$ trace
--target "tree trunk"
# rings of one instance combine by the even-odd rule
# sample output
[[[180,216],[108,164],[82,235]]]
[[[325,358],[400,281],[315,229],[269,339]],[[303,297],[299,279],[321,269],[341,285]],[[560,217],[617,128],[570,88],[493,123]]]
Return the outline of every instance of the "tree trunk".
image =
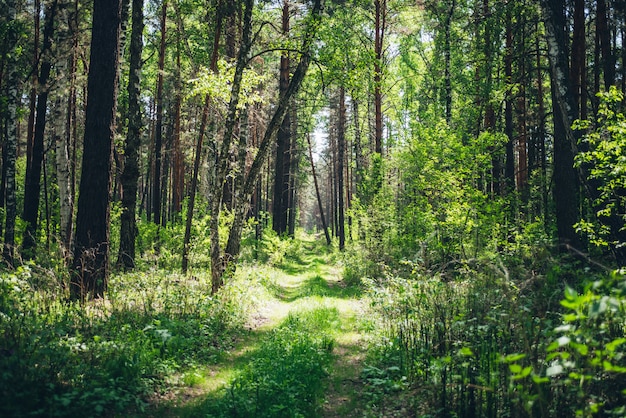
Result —
[[[48,103],[49,88],[48,84],[53,63],[52,50],[53,32],[58,0],[54,0],[49,6],[46,11],[43,37],[42,60],[38,83],[40,91],[38,95],[35,127],[32,148],[31,163],[26,173],[24,197],[23,219],[27,225],[23,236],[23,256],[29,259],[34,257],[34,252],[37,242],[37,236],[41,182],[41,174],[44,150],[44,138]]]
[[[164,73],[164,68],[166,37],[167,0],[163,0],[162,4],[160,21],[161,35],[159,51],[156,103],[156,120],[154,140],[154,175],[152,181],[152,206],[153,222],[157,225],[161,225],[162,215],[161,211],[162,205],[162,195],[161,182],[163,134],[163,95]]]
[[[144,19],[143,14],[143,0],[132,0],[132,21],[130,51],[130,59],[129,80],[127,88],[128,98],[128,131],[124,151],[124,168],[120,181],[122,185],[122,208],[120,230],[120,244],[117,262],[117,266],[125,271],[132,270],[135,266],[136,249],[135,244],[138,233],[136,221],[138,183],[139,177],[139,150],[141,143],[141,137],[142,119],[140,97],[140,83],[142,60]]]
[[[542,0],[542,6],[551,72],[554,121],[554,194],[556,208],[557,230],[559,241],[565,248],[570,245],[581,250],[582,244],[574,228],[574,224],[580,220],[580,215],[578,211],[578,187],[576,179],[577,174],[573,167],[573,163],[577,141],[571,128],[571,124],[575,117],[574,95],[569,84],[568,74],[569,74],[565,28],[565,0],[556,1]]]
[[[289,202],[288,202],[290,182],[290,166],[292,137],[290,112],[287,112],[278,131],[276,143],[275,177],[274,182],[273,217],[273,229],[279,235],[287,233]],[[279,95],[284,95],[289,83],[289,52],[283,52],[280,62],[280,72]],[[284,0],[283,4],[282,19],[282,32],[284,37],[288,37],[289,33],[289,4],[288,0]]]
[[[204,103],[195,151],[193,171],[189,193],[185,231],[183,246],[182,261],[182,272],[186,273],[188,269],[188,263],[189,245],[191,237],[191,231],[196,193],[198,185],[198,177],[202,153],[202,147],[207,125],[210,107],[210,96],[206,95]],[[216,26],[210,67],[213,72],[217,72],[217,61],[222,28],[222,15],[219,9],[219,2],[216,20]]]
[[[345,248],[345,207],[344,184],[344,174],[345,144],[345,130],[346,120],[345,97],[345,89],[340,86],[339,93],[338,122],[337,131],[337,158],[338,162],[336,175],[337,179],[338,220],[338,228],[339,248],[342,252]]]
[[[16,186],[15,171],[17,144],[18,140],[17,129],[18,121],[17,117],[19,82],[17,63],[17,48],[18,36],[16,26],[12,25],[7,34],[7,44],[12,48],[10,56],[6,59],[7,87],[7,134],[5,144],[5,158],[3,162],[6,183],[5,188],[6,210],[4,238],[3,257],[8,266],[13,268],[15,251],[16,196],[15,192]],[[5,4],[9,21],[15,21],[17,13],[15,0],[8,0]]]
[[[384,39],[386,28],[387,4],[387,0],[375,0],[375,39],[374,52],[375,56],[374,63],[374,108],[375,118],[374,141],[374,152],[382,156],[383,117],[382,112],[382,68],[384,57]]]
[[[112,159],[114,129],[116,110],[121,6],[121,0],[94,0],[92,36],[88,81],[88,87],[81,179],[80,183],[76,227],[76,234],[71,282],[71,295],[73,299],[85,300],[85,298],[102,297],[107,288],[109,272],[108,258],[110,232],[109,227]]]
[[[513,55],[513,35],[511,10],[509,5],[507,10],[506,29],[505,76],[505,82],[509,88],[506,95],[505,102],[505,133],[508,139],[506,144],[505,175],[505,185],[506,193],[509,194],[515,190],[514,134],[513,119],[512,91],[510,89],[513,73],[512,69]]]
[[[172,215],[172,221],[181,212],[182,206],[182,202],[184,191],[184,176],[185,170],[183,153],[181,147],[181,109],[182,103],[181,60],[180,47],[182,32],[182,28],[178,26],[177,35],[176,64],[175,87],[176,90],[174,102],[174,113],[172,145],[173,160],[172,163],[172,197],[171,201],[172,207],[171,211]]]
[[[229,168],[229,157],[230,149],[237,119],[237,110],[243,75],[244,70],[247,64],[248,56],[251,47],[252,11],[254,4],[253,0],[245,0],[244,18],[242,39],[236,64],[231,90],[231,94],[225,124],[224,136],[218,155],[214,187],[213,188],[215,194],[211,203],[210,236],[211,270],[212,276],[212,292],[216,293],[222,285],[223,274],[230,262],[228,255],[222,255],[219,237],[219,224],[221,207],[224,193],[224,186]]]
[[[313,157],[311,140],[310,139],[310,135],[307,133],[306,137],[308,145],[309,155],[316,194],[322,225],[326,240],[327,245],[330,246],[332,241],[329,233],[327,224],[324,212],[323,204],[318,183],[315,167],[315,163]]]
[[[35,126],[36,106],[37,99],[38,79],[39,55],[40,33],[41,0],[34,0],[34,27],[33,42],[32,81],[29,102],[29,115],[27,125],[26,154],[26,168],[29,172],[31,165]]]
[[[571,58],[570,78],[571,80],[577,118],[586,119],[586,100],[585,96],[586,92],[585,82],[586,76],[586,54],[585,50],[586,46],[585,31],[585,0],[575,0],[574,9],[574,15],[573,36]]]
[[[270,145],[284,118],[291,100],[297,93],[302,83],[311,59],[310,50],[315,38],[315,34],[319,26],[322,7],[322,0],[315,0],[310,14],[311,18],[304,31],[303,43],[300,49],[301,56],[285,94],[280,97],[271,119],[266,128],[265,133],[253,162],[245,179],[244,186],[238,203],[247,209],[261,171],[270,150]],[[212,270],[214,285],[218,285],[213,291],[217,291],[221,285],[223,273],[228,269],[234,267],[233,263],[239,255],[241,239],[241,229],[231,228],[229,233],[227,247],[231,252],[217,258],[221,262],[216,265],[212,264]],[[245,65],[245,57],[249,49],[249,45],[245,50],[241,49],[239,58],[243,60],[242,66]],[[249,42],[249,34],[244,29],[243,46]],[[233,116],[236,109],[236,102],[231,101],[231,109]],[[236,211],[236,216],[243,216],[247,210]],[[219,241],[217,241],[217,248],[219,251]],[[235,219],[234,224],[240,221]],[[212,251],[212,262],[214,256]],[[233,88],[237,84],[233,83]],[[216,243],[212,242],[212,247]]]
[[[70,38],[58,37],[58,45],[68,45],[70,52],[70,59],[63,58],[57,61],[57,73],[62,75],[63,79],[57,81],[57,89],[53,117],[54,130],[53,143],[55,147],[55,160],[56,176],[59,198],[59,245],[63,259],[67,262],[70,255],[72,226],[73,198],[71,180],[71,133],[70,110],[65,100],[66,88],[71,95],[73,86],[73,61],[72,26],[70,22],[73,13],[67,8],[60,8],[61,21],[68,22]]]
[[[452,38],[451,30],[452,20],[456,6],[456,0],[452,0],[449,10],[445,18],[444,27],[444,79],[445,101],[445,114],[446,122],[450,125],[452,117],[452,94],[451,71],[451,36]]]
[[[607,92],[610,86],[615,83],[615,62],[611,47],[611,33],[609,29],[606,2],[605,0],[597,0],[597,21],[596,25],[597,31],[596,33],[599,38],[599,45],[602,56],[601,65],[602,65],[604,80],[604,86]]]

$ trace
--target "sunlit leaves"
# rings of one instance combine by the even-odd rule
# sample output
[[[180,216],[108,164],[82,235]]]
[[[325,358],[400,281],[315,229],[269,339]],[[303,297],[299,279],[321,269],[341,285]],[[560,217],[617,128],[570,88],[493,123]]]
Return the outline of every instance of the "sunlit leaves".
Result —
[[[222,59],[218,61],[218,72],[215,73],[206,68],[202,68],[198,77],[189,81],[192,87],[190,94],[191,96],[202,95],[207,95],[216,102],[226,105],[230,100],[232,80],[234,76],[235,67]],[[242,109],[251,104],[263,102],[263,98],[259,91],[259,87],[271,78],[269,74],[262,75],[251,69],[245,69],[243,75],[238,108]]]

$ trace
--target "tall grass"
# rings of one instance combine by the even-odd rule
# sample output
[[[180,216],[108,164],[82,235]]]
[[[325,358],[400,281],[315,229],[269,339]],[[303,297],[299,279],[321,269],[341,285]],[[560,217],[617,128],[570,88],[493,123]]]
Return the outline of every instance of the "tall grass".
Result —
[[[83,305],[69,302],[57,291],[63,287],[55,277],[29,267],[21,267],[14,273],[1,273],[0,278],[0,384],[0,416],[88,416],[109,415],[133,410],[140,412],[145,408],[147,399],[164,386],[175,384],[176,376],[198,364],[215,362],[232,342],[233,336],[243,325],[246,315],[246,292],[252,293],[254,286],[228,285],[217,298],[210,296],[210,279],[202,277],[190,278],[159,271],[119,275],[112,278],[107,298]]]
[[[470,269],[466,267],[453,281],[417,274],[407,278],[389,277],[381,281],[369,283],[373,311],[379,315],[380,333],[379,344],[371,351],[371,363],[377,365],[364,370],[364,376],[372,393],[379,387],[406,379],[405,388],[415,391],[413,410],[425,416],[484,417],[531,417],[611,415],[624,413],[626,402],[624,376],[626,363],[625,312],[626,298],[624,277],[601,280],[587,286],[581,295],[571,288],[564,294],[565,287],[554,277],[535,277],[513,280],[485,266]]]

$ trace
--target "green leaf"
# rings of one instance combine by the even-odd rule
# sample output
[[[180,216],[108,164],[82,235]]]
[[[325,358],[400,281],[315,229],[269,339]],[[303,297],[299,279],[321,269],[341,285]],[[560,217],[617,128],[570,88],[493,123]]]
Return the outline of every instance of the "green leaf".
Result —
[[[508,363],[512,363],[520,360],[525,358],[526,356],[526,354],[520,353],[516,354],[512,354],[508,355],[503,358],[503,362]]]
[[[574,301],[578,298],[578,294],[572,287],[568,286],[566,286],[565,291],[565,298],[570,301]]]
[[[473,351],[468,347],[464,347],[459,350],[459,355],[464,356],[470,357],[474,355]]]

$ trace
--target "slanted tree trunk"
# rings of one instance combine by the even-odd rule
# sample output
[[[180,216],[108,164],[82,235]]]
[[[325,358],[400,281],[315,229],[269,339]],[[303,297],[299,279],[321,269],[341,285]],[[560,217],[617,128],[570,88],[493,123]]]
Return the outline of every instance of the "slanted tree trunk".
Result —
[[[110,228],[109,230],[112,158],[118,82],[117,71],[119,56],[120,23],[121,19],[121,0],[94,0],[92,36],[89,70],[87,85],[87,103],[85,121],[84,146],[76,225],[76,232],[70,289],[72,298],[83,300],[89,298],[102,297],[107,288],[109,272],[108,262],[109,258]]]
[[[255,158],[246,176],[242,192],[239,196],[240,201],[238,205],[246,208],[236,212],[233,226],[230,230],[226,247],[228,251],[223,256],[220,252],[218,234],[212,230],[212,269],[214,292],[218,290],[222,283],[223,273],[234,266],[234,262],[239,254],[243,221],[237,218],[245,215],[261,171],[270,151],[270,145],[284,118],[291,100],[297,93],[302,83],[311,59],[310,50],[315,38],[315,34],[319,26],[322,7],[322,0],[315,0],[310,13],[310,18],[304,32],[302,45],[299,51],[301,55],[285,94],[280,97],[270,121],[267,126]],[[251,12],[252,7],[251,0],[246,0],[246,11],[244,15],[244,30],[242,40],[242,44],[235,73],[235,81],[237,80],[238,69],[241,64],[241,73],[246,63],[246,57],[250,47],[250,19],[246,14]],[[234,98],[235,90],[237,83],[233,82],[233,88],[227,121],[234,119],[238,98]],[[223,177],[226,171],[222,165],[218,175],[223,185]],[[219,218],[214,226],[218,226]],[[218,250],[216,255],[213,250]],[[239,94],[238,86],[236,93]],[[215,258],[218,263],[213,262]]]
[[[330,246],[331,244],[331,238],[329,233],[327,224],[326,219],[324,213],[323,203],[321,195],[315,168],[315,163],[313,157],[311,140],[310,139],[310,135],[307,133],[306,137],[308,145],[309,156],[316,194],[322,225],[326,240],[327,245]]]
[[[24,198],[23,219],[26,223],[26,228],[24,232],[22,245],[24,257],[29,258],[35,257],[33,252],[37,243],[37,236],[42,167],[44,152],[44,140],[48,103],[49,88],[48,84],[53,63],[52,50],[53,32],[58,0],[54,0],[46,10],[43,36],[42,61],[38,81],[39,91],[37,102],[36,118],[32,149],[31,163],[27,170],[25,183]]]
[[[244,6],[243,29],[242,38],[232,83],[231,92],[223,139],[218,155],[215,179],[213,190],[215,194],[211,203],[210,236],[211,270],[212,276],[212,292],[216,293],[223,284],[223,274],[231,261],[228,256],[222,254],[219,237],[219,224],[221,208],[224,194],[224,186],[229,168],[229,159],[230,149],[237,119],[237,110],[243,75],[248,60],[248,56],[251,46],[252,12],[254,5],[253,0],[245,0]]]
[[[120,244],[117,261],[117,267],[127,271],[133,269],[135,265],[136,249],[135,244],[138,231],[136,220],[139,171],[139,150],[141,142],[142,117],[140,99],[140,82],[142,61],[143,39],[142,35],[144,26],[143,15],[143,0],[132,0],[132,20],[130,50],[130,59],[129,80],[127,88],[128,98],[128,131],[124,151],[124,168],[120,180],[122,187],[122,210],[120,222]]]

